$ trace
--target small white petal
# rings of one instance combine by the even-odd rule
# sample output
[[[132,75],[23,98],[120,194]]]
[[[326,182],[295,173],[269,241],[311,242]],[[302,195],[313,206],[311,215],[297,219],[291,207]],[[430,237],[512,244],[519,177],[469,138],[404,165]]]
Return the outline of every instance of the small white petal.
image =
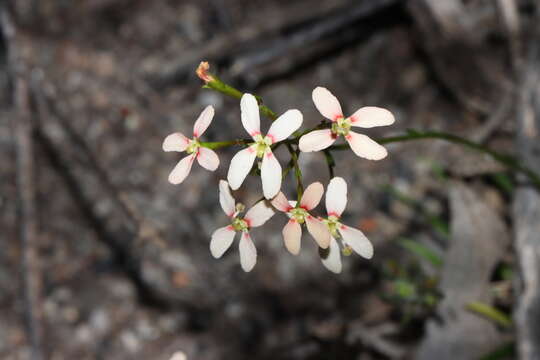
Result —
[[[308,211],[316,207],[319,203],[321,199],[324,192],[324,187],[320,182],[316,182],[309,185],[305,190],[303,194],[300,202],[300,206]]]
[[[363,107],[358,110],[350,117],[351,125],[364,128],[368,128],[382,126],[387,126],[392,124],[396,121],[393,115],[389,110],[379,107],[367,106],[368,107]]]
[[[271,202],[274,207],[280,211],[284,212],[288,212],[292,207],[289,203],[289,202],[285,196],[282,192],[279,192],[274,198]]]
[[[303,152],[310,152],[319,151],[327,148],[335,142],[336,138],[332,134],[331,129],[324,129],[312,131],[302,136],[299,141],[299,149]]]
[[[373,256],[373,247],[371,243],[368,239],[360,230],[343,225],[339,226],[339,231],[342,237],[344,242],[348,245],[357,253],[363,257],[369,259]]]
[[[199,164],[206,169],[210,171],[215,171],[219,165],[219,159],[216,153],[212,150],[207,148],[201,147],[200,147],[198,151],[197,158]]]
[[[220,180],[219,185],[219,200],[222,208],[226,215],[230,217],[234,216],[235,210],[235,200],[232,195],[230,190],[229,185],[226,180]]]
[[[387,150],[382,146],[367,136],[350,131],[348,135],[345,137],[351,148],[356,155],[370,160],[381,160],[387,156]]]
[[[169,182],[175,185],[182,183],[189,174],[196,155],[192,154],[185,157],[181,160],[178,163],[175,167],[171,172],[168,179]]]
[[[168,360],[187,360],[187,357],[184,352],[180,351],[176,352],[175,352],[171,358]]]
[[[320,249],[319,253],[321,257],[321,261],[326,268],[332,272],[338,274],[342,272],[341,251],[339,245],[336,240],[332,237],[330,241],[329,249]]]
[[[252,270],[256,263],[257,255],[256,249],[254,244],[248,232],[244,231],[242,234],[239,244],[239,248],[240,258],[242,268],[246,273]]]
[[[206,130],[211,123],[214,116],[214,108],[210,105],[205,108],[196,121],[194,125],[193,132],[194,137],[200,137]]]
[[[305,218],[307,228],[309,232],[316,241],[319,246],[324,249],[328,248],[331,236],[327,227],[324,223],[310,215]]]
[[[253,137],[258,134],[260,134],[260,120],[259,107],[256,98],[252,95],[247,93],[242,96],[240,104],[241,110],[241,121],[244,127],[249,134]]]
[[[261,169],[261,177],[262,181],[263,193],[266,199],[272,199],[280,191],[282,179],[282,169],[278,161],[272,152],[268,147],[263,159]]]
[[[273,216],[275,212],[268,202],[264,200],[262,200],[257,203],[250,209],[247,212],[244,217],[244,220],[247,221],[249,228],[257,227],[261,226]]]
[[[344,179],[340,177],[334,177],[330,182],[327,188],[326,197],[326,206],[327,212],[329,216],[333,215],[334,216],[340,217],[346,206],[347,200],[347,185]]]
[[[234,190],[238,189],[240,187],[253,166],[253,163],[256,157],[256,153],[257,145],[253,145],[240,151],[232,158],[228,172],[227,178],[231,188]]]
[[[290,219],[284,227],[282,232],[284,240],[284,244],[289,252],[294,255],[298,255],[300,251],[301,243],[301,238],[302,232],[300,224],[294,219]]]
[[[211,253],[214,258],[220,258],[231,245],[234,239],[236,233],[231,225],[224,227],[215,230],[212,236],[210,244],[210,249]]]
[[[316,107],[323,116],[329,120],[336,121],[338,117],[343,117],[342,109],[338,100],[330,91],[323,87],[318,87],[313,90],[312,94],[312,98],[314,103]]]
[[[302,113],[298,110],[294,109],[287,111],[275,120],[272,124],[269,130],[267,135],[271,138],[273,143],[275,143],[286,139],[301,126],[303,119]]]
[[[190,140],[180,132],[176,132],[167,136],[164,140],[162,147],[163,151],[168,152],[173,151],[177,152],[181,152],[185,151],[189,144]]]

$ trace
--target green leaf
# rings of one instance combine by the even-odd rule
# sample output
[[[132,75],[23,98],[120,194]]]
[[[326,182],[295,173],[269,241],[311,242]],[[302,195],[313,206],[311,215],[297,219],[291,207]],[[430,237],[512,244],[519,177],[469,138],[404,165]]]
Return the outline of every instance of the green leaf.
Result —
[[[471,302],[466,305],[466,309],[484,317],[492,321],[501,326],[506,328],[511,327],[512,321],[510,317],[504,313],[490,305],[484,303],[478,302]]]
[[[422,258],[428,261],[434,266],[438,268],[442,266],[443,262],[442,258],[432,250],[420,243],[416,241],[410,239],[404,238],[400,238],[398,241],[399,244],[407,250],[421,258]]]

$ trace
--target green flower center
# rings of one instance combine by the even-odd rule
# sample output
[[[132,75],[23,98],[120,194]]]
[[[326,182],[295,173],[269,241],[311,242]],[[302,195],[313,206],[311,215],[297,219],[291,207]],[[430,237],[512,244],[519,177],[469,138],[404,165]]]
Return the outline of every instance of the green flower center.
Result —
[[[332,124],[331,130],[333,134],[337,135],[337,136],[341,135],[345,136],[349,133],[351,126],[351,122],[350,118],[346,118],[340,117],[342,118],[339,118],[334,122]]]
[[[273,143],[271,138],[267,136],[266,135],[263,139],[263,136],[259,134],[254,137],[255,143],[253,143],[257,145],[256,152],[257,150],[257,157],[262,158],[263,158],[264,155],[266,151],[272,144]]]
[[[201,146],[200,142],[196,139],[191,139],[186,150],[186,151],[188,154],[192,154],[197,152],[199,147]]]
[[[289,209],[289,213],[293,219],[295,219],[299,224],[303,224],[305,222],[305,218],[310,215],[308,213],[305,209],[301,208],[294,208],[290,210]]]
[[[327,226],[332,236],[336,239],[340,238],[340,236],[338,230],[340,224],[338,220],[339,220],[337,216],[332,215],[327,218],[328,219],[323,219],[323,224],[324,222]]]
[[[235,219],[234,217],[232,224],[231,224],[235,231],[243,231],[248,230],[249,227],[246,221],[241,218],[236,217]]]

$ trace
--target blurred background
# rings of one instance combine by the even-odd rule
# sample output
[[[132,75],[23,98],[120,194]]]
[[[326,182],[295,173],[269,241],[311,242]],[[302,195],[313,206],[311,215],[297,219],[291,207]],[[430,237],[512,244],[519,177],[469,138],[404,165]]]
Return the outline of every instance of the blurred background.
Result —
[[[375,138],[404,134],[407,128],[450,132],[511,156],[540,172],[540,35],[537,0],[154,0],[5,0],[1,2],[0,143],[0,359],[168,359],[179,349],[193,360],[230,359],[540,359],[540,197],[533,185],[490,157],[440,140],[427,140],[388,144],[389,156],[378,163],[360,159],[349,151],[336,153],[336,173],[349,183],[349,202],[342,222],[361,229],[375,245],[375,256],[370,262],[355,255],[343,258],[343,274],[331,274],[321,264],[314,241],[305,235],[297,258],[285,251],[280,231],[286,220],[280,215],[252,233],[260,257],[254,271],[246,274],[240,268],[236,243],[221,260],[212,259],[208,247],[212,232],[228,222],[219,206],[217,185],[226,175],[230,158],[239,148],[220,150],[221,166],[213,173],[196,166],[183,185],[169,185],[167,176],[181,156],[161,151],[163,138],[176,130],[188,134],[200,111],[210,103],[217,109],[213,124],[204,135],[205,142],[244,137],[238,101],[202,88],[194,72],[200,61],[209,60],[212,72],[241,90],[257,93],[277,114],[296,107],[304,113],[304,128],[315,126],[321,119],[310,98],[315,86],[325,86],[339,98],[346,114],[368,104],[388,108],[397,116],[395,125],[363,132]],[[330,181],[323,154],[301,154],[304,183]],[[251,177],[234,197],[248,205],[260,198],[260,180]],[[283,191],[293,197],[293,178],[285,179]]]

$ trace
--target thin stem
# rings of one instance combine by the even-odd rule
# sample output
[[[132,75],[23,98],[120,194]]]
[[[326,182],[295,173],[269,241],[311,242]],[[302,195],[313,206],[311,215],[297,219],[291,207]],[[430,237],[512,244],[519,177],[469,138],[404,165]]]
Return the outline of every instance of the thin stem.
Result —
[[[328,168],[330,178],[331,180],[334,176],[334,168],[336,164],[334,159],[330,150],[326,149],[323,151]]]
[[[381,144],[427,139],[438,139],[461,145],[468,148],[488,155],[498,162],[517,172],[521,173],[528,177],[535,186],[540,189],[540,175],[528,167],[512,156],[500,153],[490,149],[482,145],[455,135],[447,133],[434,131],[426,131],[408,130],[406,135],[397,136],[378,139],[376,141]],[[343,150],[349,148],[348,144],[343,144],[341,145],[335,145],[328,148],[331,150]]]
[[[294,170],[294,174],[297,184],[297,203],[300,204],[300,201],[303,194],[304,189],[302,181],[302,175],[301,170],[298,163],[298,151],[294,150],[291,144],[287,144],[287,147],[291,155],[291,161],[293,164]]]
[[[211,149],[217,149],[225,147],[233,146],[238,145],[245,145],[253,142],[253,140],[251,139],[236,139],[234,140],[229,141],[207,142],[200,142],[201,146],[204,147]]]

